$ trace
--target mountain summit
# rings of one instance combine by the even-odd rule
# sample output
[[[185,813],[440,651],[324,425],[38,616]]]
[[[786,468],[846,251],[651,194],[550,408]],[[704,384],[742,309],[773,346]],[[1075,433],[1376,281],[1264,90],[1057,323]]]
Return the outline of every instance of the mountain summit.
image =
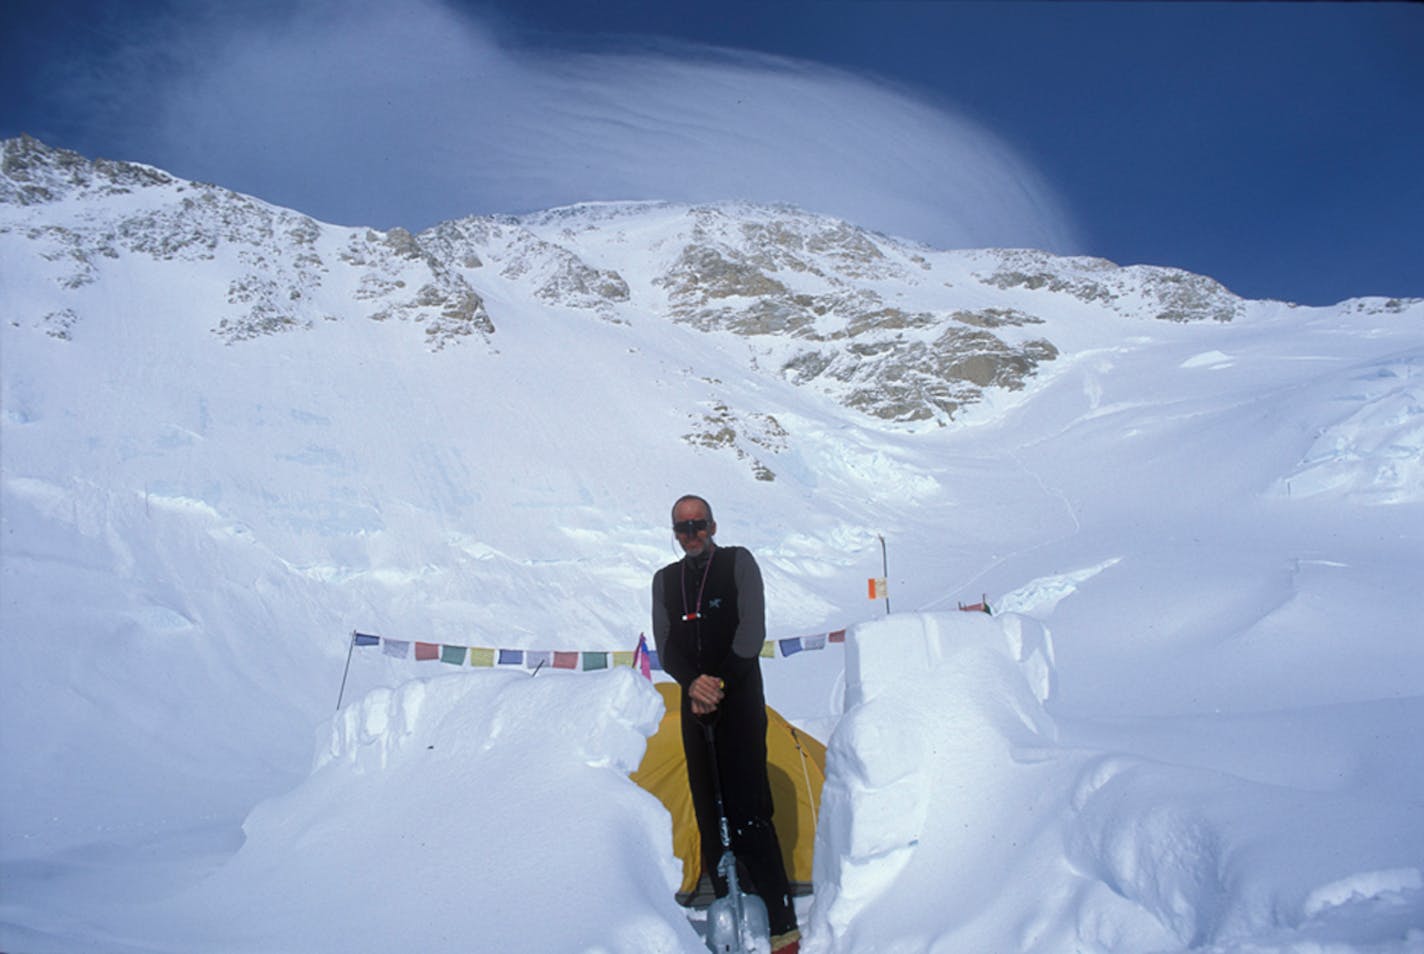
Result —
[[[876,419],[894,423],[949,422],[991,388],[1015,390],[1061,352],[1053,316],[1069,316],[1080,326],[1103,320],[1231,321],[1242,314],[1244,303],[1212,279],[1176,270],[1017,250],[938,251],[789,207],[728,203],[695,206],[661,203],[589,204],[523,216],[477,216],[447,222],[419,233],[330,226],[225,189],[181,180],[145,165],[82,158],[26,137],[3,142],[0,228],[26,235],[50,279],[71,292],[94,281],[105,263],[134,254],[190,274],[197,265],[207,277],[203,313],[219,316],[209,329],[225,343],[313,328],[325,321],[403,321],[420,327],[432,351],[470,340],[494,348],[512,309],[490,299],[550,310],[573,322],[590,319],[627,324],[671,321],[713,336],[737,336],[749,365]],[[21,318],[63,338],[97,317],[61,297],[53,311]]]

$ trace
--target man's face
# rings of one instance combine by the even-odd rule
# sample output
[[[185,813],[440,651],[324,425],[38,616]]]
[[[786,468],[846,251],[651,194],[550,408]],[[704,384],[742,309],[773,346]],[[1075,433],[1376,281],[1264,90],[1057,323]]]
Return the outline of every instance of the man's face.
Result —
[[[677,504],[673,512],[674,531],[679,543],[687,555],[697,557],[707,550],[717,526],[707,518],[706,508],[700,501],[686,500]],[[705,527],[687,532],[688,528],[677,528],[685,521],[705,521]]]

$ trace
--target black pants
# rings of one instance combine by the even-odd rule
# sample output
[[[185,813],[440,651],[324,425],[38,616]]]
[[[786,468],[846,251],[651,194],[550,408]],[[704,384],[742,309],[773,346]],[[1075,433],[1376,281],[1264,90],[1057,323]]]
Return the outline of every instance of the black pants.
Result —
[[[779,843],[772,821],[773,807],[766,765],[766,718],[764,705],[756,693],[743,702],[728,694],[712,722],[723,796],[733,851],[752,883],[744,886],[761,897],[766,906],[773,936],[796,929],[797,923]],[[728,894],[727,880],[716,872],[723,852],[708,743],[702,723],[692,715],[684,697],[682,730],[689,784],[700,832],[703,870],[710,875],[717,898]]]

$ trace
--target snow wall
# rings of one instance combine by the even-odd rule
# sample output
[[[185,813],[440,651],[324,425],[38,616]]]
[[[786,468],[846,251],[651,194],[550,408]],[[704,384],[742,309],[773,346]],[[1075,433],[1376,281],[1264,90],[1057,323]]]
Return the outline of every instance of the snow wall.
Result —
[[[814,861],[815,896],[803,918],[806,954],[976,950],[1126,952],[1336,951],[1333,938],[1351,938],[1351,951],[1424,951],[1424,885],[1417,859],[1424,844],[1412,798],[1362,803],[1348,787],[1304,788],[1059,741],[1066,732],[1045,711],[1055,680],[1049,632],[1029,616],[952,613],[899,615],[858,626],[847,634],[844,709],[830,741]],[[290,793],[258,804],[245,821],[243,847],[207,879],[178,897],[128,910],[133,933],[107,932],[115,950],[151,950],[152,925],[162,924],[167,950],[193,952],[457,950],[531,950],[641,954],[706,950],[688,914],[672,900],[680,878],[666,810],[629,779],[662,715],[661,696],[631,668],[599,673],[468,671],[372,691],[321,728],[311,775]]]
[[[1028,617],[959,613],[898,615],[856,627],[847,637],[845,711],[830,742],[815,853],[816,895],[809,928],[822,950],[924,950],[948,925],[967,925],[1003,895],[1001,880],[1016,866],[1020,851],[1044,825],[1038,787],[1030,782],[1041,751],[1052,744],[1057,731],[1043,708],[1053,684],[1053,655],[1048,631]]]
[[[510,951],[681,952],[704,947],[673,897],[682,875],[672,847],[669,817],[659,801],[629,781],[664,710],[659,693],[633,669],[581,674],[474,671],[423,679],[372,692],[339,713],[320,733],[312,774],[292,792],[256,806],[244,823],[245,843],[233,858],[198,887],[143,915],[144,920],[188,925],[170,933],[177,951],[268,952]]]
[[[1015,951],[1021,954],[1183,952],[1222,954],[1424,952],[1424,833],[1416,794],[1403,785],[1392,800],[1376,797],[1356,754],[1335,756],[1327,744],[1302,764],[1298,752],[1258,751],[1236,771],[1222,771],[1214,755],[1183,753],[1183,762],[1164,763],[1077,741],[1045,711],[1055,680],[1052,640],[1040,622],[1014,614],[903,614],[854,628],[847,637],[845,710],[830,741],[816,844],[807,954],[864,952]],[[1354,719],[1348,706],[1285,718],[1319,721],[1317,737],[1327,738]],[[1400,750],[1402,736],[1382,742],[1385,753]],[[1401,732],[1410,710],[1400,703]]]

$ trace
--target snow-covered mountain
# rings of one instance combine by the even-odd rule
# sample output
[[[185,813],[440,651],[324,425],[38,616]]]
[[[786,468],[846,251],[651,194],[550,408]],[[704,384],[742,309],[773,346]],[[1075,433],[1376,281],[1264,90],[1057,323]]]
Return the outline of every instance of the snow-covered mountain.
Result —
[[[420,326],[432,351],[471,336],[497,348],[499,328],[526,304],[628,324],[656,316],[706,332],[727,331],[743,338],[762,369],[886,421],[947,421],[990,388],[1020,389],[1039,363],[1056,358],[1059,349],[1043,335],[1044,312],[1062,314],[1071,300],[1095,311],[1178,321],[1232,320],[1244,304],[1215,281],[1177,270],[1142,266],[1125,268],[1097,259],[1063,259],[1027,251],[938,252],[791,208],[728,204],[694,207],[657,203],[584,205],[523,217],[474,217],[446,223],[415,236],[404,230],[337,229],[216,187],[179,181],[156,169],[123,162],[91,162],[28,138],[6,142],[0,198],[27,211],[15,220],[53,269],[48,277],[73,291],[98,279],[101,261],[129,255],[220,270],[227,289],[212,332],[229,343],[284,331],[311,330],[321,321],[402,319]],[[35,318],[50,333],[64,338],[82,317],[71,304]],[[491,314],[486,298],[508,296]]]
[[[750,545],[764,568],[774,638],[851,628],[851,671],[837,648],[765,662],[772,705],[832,743],[840,801],[825,843],[807,950],[1093,950],[1419,950],[1424,943],[1422,774],[1403,729],[1423,716],[1420,566],[1424,545],[1424,302],[1361,297],[1323,310],[1241,299],[1203,275],[1017,250],[933,250],[789,207],[626,203],[453,220],[419,234],[338,226],[134,163],[94,161],[25,138],[5,142],[0,160],[0,324],[4,690],[0,695],[1,946],[6,950],[323,950],[353,936],[305,915],[302,900],[348,910],[361,902],[342,887],[352,867],[382,868],[402,900],[511,899],[547,889],[544,870],[450,874],[465,855],[413,853],[400,826],[379,826],[370,799],[438,807],[441,782],[483,807],[520,800],[525,824],[598,792],[602,826],[631,840],[566,846],[535,837],[535,858],[574,864],[596,925],[546,936],[544,949],[673,950],[689,936],[661,886],[655,812],[588,765],[625,767],[629,732],[647,730],[646,700],[618,674],[582,675],[577,697],[597,717],[586,741],[558,709],[572,677],[490,687],[479,673],[349,648],[351,630],[454,646],[611,652],[631,649],[646,626],[650,574],[674,556],[666,509],[684,491],[712,499],[724,542]],[[886,660],[888,633],[929,660],[971,660],[941,612],[988,594],[1009,644],[1045,626],[1044,709],[994,662],[954,671],[955,709]],[[963,733],[893,746],[873,713],[894,711],[901,724],[989,727],[952,760],[926,760]],[[486,910],[436,921],[412,948],[502,945]],[[935,834],[926,819],[989,818],[986,804],[1043,814],[993,822],[1023,849]],[[512,737],[573,760],[518,777],[492,740]],[[371,950],[415,938],[396,915],[360,924]],[[894,618],[863,594],[881,568],[884,537]],[[465,852],[517,850],[482,827],[459,836]],[[247,902],[273,914],[240,942],[229,932]],[[889,673],[915,686],[894,704],[869,698]],[[999,886],[981,907],[927,903],[940,890],[976,896]],[[319,821],[334,795],[367,807]],[[1322,823],[1340,831],[1313,851],[1307,836]],[[1002,727],[1016,705],[1032,738]]]

